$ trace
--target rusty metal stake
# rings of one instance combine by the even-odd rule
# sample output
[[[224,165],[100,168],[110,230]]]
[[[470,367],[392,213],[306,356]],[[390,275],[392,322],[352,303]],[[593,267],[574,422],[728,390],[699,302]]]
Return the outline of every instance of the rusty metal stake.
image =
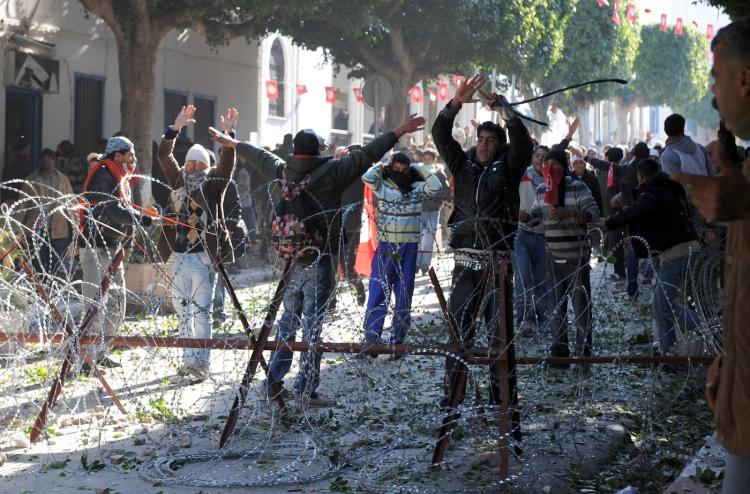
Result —
[[[248,363],[239,388],[238,393],[235,398],[221,437],[219,447],[223,448],[228,444],[237,422],[240,410],[245,402],[248,388],[254,377],[258,366],[262,359],[262,353],[271,331],[279,308],[291,278],[294,266],[292,259],[288,259],[283,271],[282,277],[278,285],[259,335],[258,340],[254,345],[250,360]],[[277,390],[273,389],[269,392],[278,394]],[[269,384],[271,379],[269,374]]]
[[[30,443],[36,443],[42,431],[45,427],[49,411],[56,401],[64,385],[65,380],[69,371],[73,364],[73,359],[74,351],[78,344],[80,337],[84,335],[88,328],[92,323],[99,310],[97,305],[93,305],[88,310],[80,326],[77,331],[73,336],[71,345],[66,352],[62,365],[55,380],[52,385],[47,398],[40,411],[30,433]],[[103,299],[109,289],[110,284],[115,272],[119,267],[123,259],[124,251],[121,247],[114,257],[102,281],[97,299],[99,300]]]

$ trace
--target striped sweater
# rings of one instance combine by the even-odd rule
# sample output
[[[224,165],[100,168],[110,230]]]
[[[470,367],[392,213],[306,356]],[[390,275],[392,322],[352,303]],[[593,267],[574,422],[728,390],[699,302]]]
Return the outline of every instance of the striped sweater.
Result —
[[[379,242],[398,243],[418,243],[421,239],[421,223],[422,201],[426,196],[434,196],[447,187],[433,171],[431,166],[414,167],[424,179],[412,184],[413,190],[403,195],[394,182],[389,179],[382,179],[384,164],[378,163],[369,169],[362,177],[363,183],[372,189],[374,195],[378,198],[377,217],[377,237]]]
[[[590,241],[587,235],[587,226],[574,217],[570,217],[560,220],[554,220],[550,216],[553,206],[545,203],[544,198],[546,190],[546,184],[542,184],[537,188],[536,197],[530,212],[531,224],[541,221],[549,254],[554,258],[584,262],[588,261],[591,253]],[[565,196],[563,209],[571,213],[586,212],[588,223],[597,223],[600,218],[600,213],[593,197],[587,186],[581,181],[573,180],[570,176],[565,176]]]

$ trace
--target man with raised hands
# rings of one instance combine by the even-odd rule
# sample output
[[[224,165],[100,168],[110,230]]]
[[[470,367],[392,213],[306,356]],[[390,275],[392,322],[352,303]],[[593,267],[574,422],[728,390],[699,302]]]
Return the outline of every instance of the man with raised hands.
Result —
[[[189,338],[212,338],[212,328],[209,319],[216,279],[215,263],[233,255],[224,219],[222,200],[234,170],[235,150],[230,147],[223,147],[217,166],[212,167],[209,152],[201,144],[195,144],[187,151],[184,166],[180,166],[173,155],[175,140],[184,126],[193,124],[196,108],[191,105],[183,106],[172,125],[168,127],[158,149],[158,161],[171,189],[171,212],[175,218],[175,227],[164,230],[175,236],[167,239],[174,252],[174,282],[176,291],[174,305],[178,315],[181,336]],[[202,381],[209,377],[210,361],[210,350],[185,348],[183,355],[183,364],[178,370],[178,376],[195,381]],[[235,108],[230,108],[221,119],[221,126],[227,136],[233,135],[239,114]]]
[[[422,117],[411,115],[395,130],[381,134],[370,143],[339,158],[321,155],[325,147],[324,140],[311,129],[303,129],[293,138],[293,153],[283,159],[248,142],[241,142],[211,129],[210,137],[222,146],[236,148],[238,154],[265,179],[281,186],[283,195],[290,204],[295,203],[296,211],[279,214],[280,203],[275,210],[276,218],[273,234],[280,257],[294,257],[296,267],[283,300],[283,309],[276,336],[280,347],[272,354],[269,365],[269,378],[272,382],[266,389],[277,389],[275,385],[281,385],[292,364],[293,352],[283,348],[286,341],[294,341],[298,327],[303,326],[302,341],[314,343],[319,340],[326,309],[335,287],[336,261],[338,255],[341,199],[345,189],[359,178],[405,135],[422,129],[425,121]],[[295,399],[304,406],[325,406],[330,403],[317,393],[321,353],[313,350],[302,355],[299,370],[294,385]],[[309,234],[306,239],[298,237],[299,249],[292,250],[293,242],[284,242],[284,235],[293,231],[304,230]],[[301,216],[292,226],[279,216],[291,217],[293,212]],[[304,208],[307,214],[299,211]]]
[[[509,258],[513,246],[519,211],[519,184],[533,153],[533,144],[527,129],[518,117],[505,104],[496,107],[505,122],[505,128],[488,120],[477,127],[477,146],[466,153],[452,135],[453,121],[464,104],[480,101],[474,97],[486,80],[481,76],[473,76],[461,82],[454,97],[438,115],[432,128],[433,141],[454,178],[454,210],[449,222],[452,232],[450,245],[454,250],[455,265],[453,271],[449,309],[462,340],[469,334],[476,314],[477,299],[482,296],[485,275],[493,269],[492,261],[496,253]],[[493,294],[483,317],[491,328],[489,345],[494,347],[499,340],[498,327],[499,307],[497,296]],[[450,383],[456,366],[456,360],[448,356],[446,363],[446,378],[445,395],[441,401],[441,406],[447,406]],[[495,370],[491,370],[490,383],[491,403],[500,403],[499,376]],[[504,101],[501,96],[482,94],[493,102]],[[493,276],[488,295],[497,283],[497,277]],[[460,341],[461,345],[470,345],[472,341]]]

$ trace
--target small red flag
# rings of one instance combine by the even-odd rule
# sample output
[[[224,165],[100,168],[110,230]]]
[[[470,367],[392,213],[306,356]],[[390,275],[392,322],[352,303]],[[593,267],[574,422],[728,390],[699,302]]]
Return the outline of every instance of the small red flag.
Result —
[[[454,86],[458,87],[464,79],[464,77],[459,75],[453,75],[451,81],[453,85]]]
[[[646,13],[651,13],[652,11],[651,9],[647,8],[645,8],[644,11]]]
[[[628,3],[627,6],[627,20],[633,23],[636,21],[636,6],[632,3]]]
[[[364,99],[361,88],[356,87],[352,89],[355,96],[355,100],[359,103],[364,103]]]
[[[444,80],[440,79],[438,86],[438,97],[440,101],[444,101],[448,99],[449,97],[449,90],[448,83]]]
[[[713,39],[714,35],[714,28],[713,24],[709,24],[707,25],[706,34],[706,38],[709,40]]]
[[[675,34],[679,36],[683,36],[683,19],[678,17],[676,21],[675,28]]]
[[[274,80],[267,80],[266,83],[267,97],[271,100],[275,100],[279,98],[279,93],[278,82]]]
[[[326,96],[326,102],[329,103],[336,103],[336,91],[334,87],[330,86],[326,86],[325,88]]]
[[[413,86],[409,91],[410,96],[411,94],[411,99],[413,103],[422,103],[424,99],[423,96],[423,91],[421,86]]]
[[[609,4],[608,0],[597,0],[598,6],[600,7],[609,6]]]
[[[308,91],[306,85],[298,84],[296,86],[296,94],[299,96],[307,93]]]
[[[615,0],[613,11],[613,14],[611,18],[615,25],[620,26],[621,24],[621,20],[619,14],[619,0]]]
[[[435,104],[437,101],[437,94],[434,90],[430,89],[429,92],[429,98],[431,103]]]
[[[666,32],[667,30],[667,14],[661,14],[660,27],[660,31],[662,32]]]

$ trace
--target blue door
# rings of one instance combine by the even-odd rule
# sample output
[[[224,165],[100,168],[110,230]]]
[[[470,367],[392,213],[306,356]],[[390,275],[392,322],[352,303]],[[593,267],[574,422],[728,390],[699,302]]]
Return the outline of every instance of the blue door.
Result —
[[[3,171],[3,180],[7,180],[7,177],[18,178],[24,178],[37,169],[37,157],[42,148],[42,98],[40,93],[14,88],[6,88],[5,137],[5,165]]]

